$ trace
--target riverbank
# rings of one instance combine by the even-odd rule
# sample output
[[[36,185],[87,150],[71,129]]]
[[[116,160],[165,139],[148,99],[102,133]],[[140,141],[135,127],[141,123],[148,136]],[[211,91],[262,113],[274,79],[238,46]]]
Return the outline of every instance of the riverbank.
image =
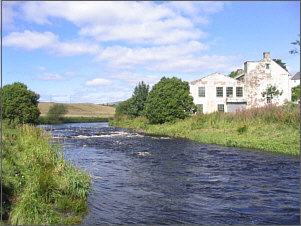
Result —
[[[87,212],[86,200],[90,192],[90,185],[91,179],[88,173],[84,171],[72,163],[65,160],[63,152],[59,151],[59,147],[50,144],[50,136],[43,129],[28,125],[18,126],[15,128],[10,128],[11,126],[3,122],[2,161],[2,178],[3,194],[2,192],[3,206],[2,219],[5,224],[19,225],[54,225],[81,224],[81,216]]]
[[[195,115],[184,120],[179,120],[172,124],[167,123],[158,125],[151,125],[145,117],[131,118],[127,116],[120,117],[110,121],[109,125],[119,127],[132,129],[151,134],[158,134],[189,139],[198,142],[215,144],[227,146],[256,149],[273,152],[295,155],[300,155],[300,105],[289,104],[282,106],[269,105],[261,108],[256,108],[235,112],[237,113],[220,113],[216,112],[209,114],[198,113]]]

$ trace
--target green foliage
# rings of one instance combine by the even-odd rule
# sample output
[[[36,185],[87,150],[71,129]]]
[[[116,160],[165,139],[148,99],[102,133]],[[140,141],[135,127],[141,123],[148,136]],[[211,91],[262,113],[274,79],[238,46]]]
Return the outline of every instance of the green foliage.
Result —
[[[289,51],[290,54],[297,54],[301,51],[296,49],[298,48],[295,48]],[[294,45],[299,45],[300,47],[300,40],[295,40],[297,41],[290,43]],[[300,37],[300,34],[297,35]]]
[[[228,76],[232,78],[235,78],[233,77],[237,76],[237,71],[232,71]]]
[[[120,103],[116,108],[115,114],[114,117],[117,118],[118,118],[124,115],[129,115],[130,102],[131,104],[131,101],[132,103],[131,98],[127,100]]]
[[[55,104],[50,107],[48,112],[47,115],[48,119],[51,124],[58,124],[62,122],[62,117],[66,114],[68,113],[68,107],[67,105],[59,104]]]
[[[280,91],[276,85],[268,85],[268,86],[265,91],[261,93],[263,98],[262,101],[266,101],[265,100],[266,97],[270,97],[272,99],[276,98],[274,99],[276,99],[283,94],[283,90]]]
[[[297,86],[292,88],[292,101],[298,101],[296,100],[300,99],[300,85]]]
[[[154,85],[152,89],[149,93],[145,106],[145,116],[149,119],[152,124],[161,124],[167,122],[172,122],[176,119],[183,119],[190,115],[191,111],[195,111],[196,107],[193,101],[193,97],[188,94],[190,94],[188,82],[183,82],[179,79],[174,77],[172,79],[163,77],[158,83]]]
[[[63,210],[72,211],[77,215],[82,215],[86,210],[86,200],[90,191],[90,184],[91,180],[89,175],[78,167],[70,162],[66,161],[63,152],[59,151],[59,147],[50,144],[50,137],[45,130],[31,126],[25,125],[16,129],[9,129],[4,123],[3,128],[3,166],[2,181],[4,189],[3,197],[6,202],[4,210],[5,214],[2,219],[7,220],[9,224],[34,225],[42,225],[46,224],[55,225],[64,223],[63,218],[64,217]],[[9,202],[9,200],[17,200],[13,202]]]
[[[281,59],[273,59],[273,61],[274,61],[280,66],[287,71],[286,64],[287,63],[282,62]]]
[[[10,85],[5,85],[2,89],[2,101],[3,115],[3,119],[9,119],[12,123],[12,121],[16,121],[20,123],[36,123],[37,120],[40,114],[38,107],[38,100],[40,97],[40,95],[34,92],[27,89],[27,86],[20,82],[16,82]]]
[[[142,80],[141,84],[140,81],[136,87],[135,86],[134,92],[131,99],[130,100],[128,112],[129,115],[135,117],[142,116],[143,114],[145,104],[147,97],[149,93],[149,85],[146,85]]]
[[[253,108],[240,110],[234,113],[226,113],[214,112],[209,114],[197,113],[193,116],[182,120],[177,120],[174,124],[168,123],[157,125],[150,124],[144,119],[125,117],[117,121],[116,119],[110,123],[115,126],[120,127],[137,129],[142,128],[144,132],[151,134],[173,136],[185,138],[204,143],[210,143],[222,145],[249,148],[282,153],[296,155],[300,155],[300,104],[295,104],[291,102],[287,102],[282,106],[277,106],[273,104],[267,105],[263,107]]]

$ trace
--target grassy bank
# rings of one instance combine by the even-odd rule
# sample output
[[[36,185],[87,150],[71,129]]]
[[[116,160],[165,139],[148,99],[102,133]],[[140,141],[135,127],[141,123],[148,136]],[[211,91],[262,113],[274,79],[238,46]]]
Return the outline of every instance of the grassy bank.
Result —
[[[114,119],[111,117],[111,118],[93,117],[62,117],[56,121],[56,124],[61,123],[82,123],[99,122],[109,122],[110,119]],[[53,124],[53,121],[50,121],[47,116],[40,116],[37,123],[40,124]]]
[[[2,218],[5,224],[20,225],[38,225],[81,224],[81,216],[87,212],[86,201],[90,191],[90,177],[87,172],[82,170],[70,162],[64,160],[64,155],[57,146],[53,146],[49,142],[50,137],[45,130],[31,126],[25,125],[15,128],[11,128],[3,121],[2,165],[3,169],[2,175],[3,189],[3,213]]]
[[[142,131],[151,134],[159,134],[190,139],[197,142],[217,144],[221,145],[256,149],[274,152],[296,155],[300,155],[300,105],[288,104],[282,106],[269,105],[261,108],[256,108],[239,111],[235,113],[222,113],[216,112],[209,114],[198,113],[195,115],[184,120],[179,120],[173,124],[151,125],[145,117],[132,118],[125,116],[110,121],[110,125],[118,127],[129,128]]]

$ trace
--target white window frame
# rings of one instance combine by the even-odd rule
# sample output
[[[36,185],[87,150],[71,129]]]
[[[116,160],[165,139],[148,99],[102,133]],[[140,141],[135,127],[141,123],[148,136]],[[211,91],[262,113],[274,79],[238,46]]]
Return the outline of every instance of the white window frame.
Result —
[[[233,87],[226,87],[226,97],[231,97],[229,98],[233,97]],[[229,91],[229,90],[231,90],[231,95]]]
[[[236,87],[236,97],[243,97],[243,87]],[[241,91],[240,91],[237,89],[241,89]],[[238,94],[242,93],[241,94],[241,95]]]
[[[218,111],[224,113],[225,112],[224,105],[225,104],[218,104],[217,108],[218,106]]]
[[[216,97],[223,97],[223,87],[216,87]],[[218,90],[219,89],[221,90]]]
[[[204,87],[198,87],[198,97],[205,97],[206,95],[205,91],[205,87],[203,86]],[[205,94],[203,96],[199,94]],[[203,90],[200,89],[202,88]]]

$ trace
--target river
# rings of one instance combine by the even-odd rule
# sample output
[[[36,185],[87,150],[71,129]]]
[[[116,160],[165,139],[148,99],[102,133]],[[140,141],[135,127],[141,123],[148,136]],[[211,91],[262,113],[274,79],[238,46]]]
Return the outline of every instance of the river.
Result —
[[[160,136],[153,136],[124,129],[108,126],[108,123],[74,123],[48,126],[42,126],[51,132],[55,144],[62,144],[66,159],[70,159],[82,168],[93,174],[92,183],[93,190],[88,199],[88,205],[89,213],[83,217],[83,224],[87,225],[122,224],[196,224],[200,225],[233,224],[274,224],[287,225],[300,224],[300,157],[289,155],[200,143],[184,139]]]

